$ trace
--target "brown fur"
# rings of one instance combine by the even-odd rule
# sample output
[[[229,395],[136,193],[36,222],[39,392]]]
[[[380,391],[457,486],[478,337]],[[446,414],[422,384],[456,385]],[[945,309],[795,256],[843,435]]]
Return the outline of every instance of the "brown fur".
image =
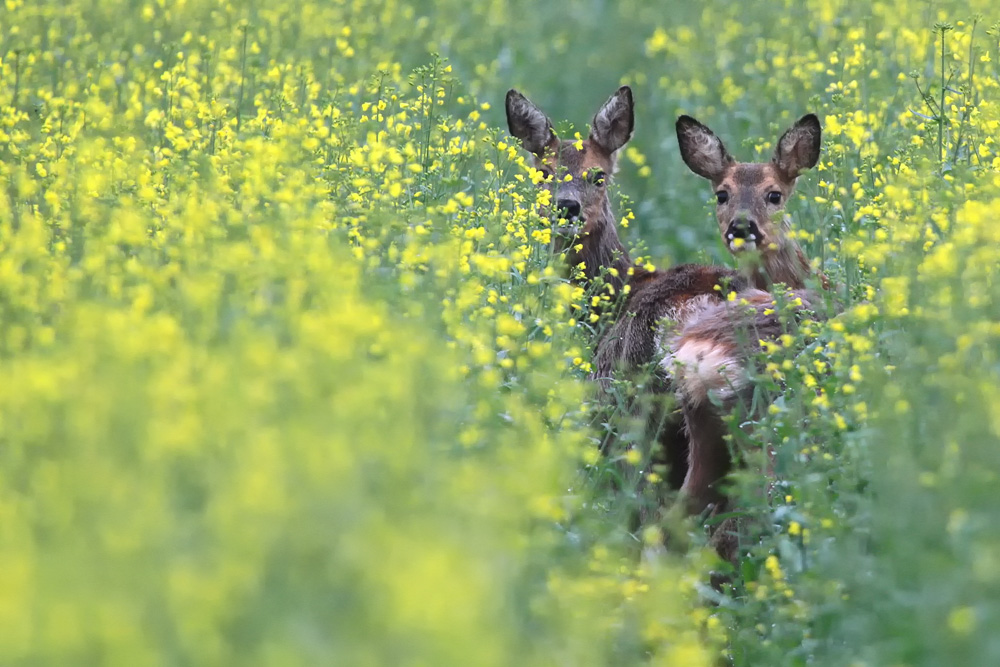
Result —
[[[757,288],[766,290],[776,283],[782,283],[794,289],[803,289],[812,270],[808,260],[799,245],[788,237],[790,222],[783,212],[784,206],[794,190],[796,179],[802,171],[815,165],[818,160],[821,142],[821,127],[815,115],[810,114],[803,117],[779,139],[775,152],[770,162],[744,163],[734,160],[717,136],[708,128],[689,116],[680,116],[676,128],[682,158],[695,173],[711,181],[718,198],[717,218],[723,241],[733,254],[753,254],[751,275]],[[828,287],[825,277],[818,277],[824,288]]]
[[[794,327],[796,321],[810,306],[807,291],[791,292],[791,298],[800,300],[802,305],[794,309],[795,318],[781,317],[772,304],[772,295],[763,292],[743,294],[750,306],[733,308],[731,304],[705,312],[701,318],[684,329],[671,343],[679,366],[676,380],[689,442],[689,468],[681,489],[687,511],[693,514],[708,513],[711,518],[738,509],[720,486],[732,469],[734,462],[727,443],[726,415],[738,410],[752,418],[753,385],[749,381],[749,359],[757,340],[773,340]],[[736,566],[741,556],[741,537],[747,533],[752,521],[733,515],[714,526],[710,533],[710,542],[720,557]],[[768,450],[766,477],[773,478],[772,452]],[[715,365],[702,363],[706,360],[722,362]]]
[[[718,505],[725,500],[717,484],[730,472],[731,458],[725,440],[724,416],[737,409],[748,410],[753,388],[748,360],[758,348],[760,340],[773,341],[794,327],[795,321],[783,315],[773,296],[766,292],[753,289],[741,293],[736,301],[713,305],[700,313],[699,317],[685,326],[669,343],[673,356],[669,361],[676,362],[675,381],[690,439],[689,470],[682,487],[690,511],[700,513],[711,505]],[[799,317],[812,306],[805,291],[791,292],[789,297],[802,303],[794,308],[795,317]]]
[[[747,287],[746,279],[727,268],[686,264],[660,271],[650,272],[641,271],[630,283],[632,290],[622,306],[619,316],[600,341],[596,353],[596,379],[607,389],[615,376],[627,375],[664,355],[662,343],[666,331],[678,330],[687,322],[697,319],[698,313],[712,303],[722,301],[724,290]],[[687,434],[680,411],[668,411],[660,402],[648,415],[647,442],[656,446],[650,453],[651,466],[665,465],[667,469],[666,484],[671,490],[679,490],[687,474],[690,458]],[[673,380],[669,369],[658,367],[651,383],[652,392],[668,396],[674,393]]]

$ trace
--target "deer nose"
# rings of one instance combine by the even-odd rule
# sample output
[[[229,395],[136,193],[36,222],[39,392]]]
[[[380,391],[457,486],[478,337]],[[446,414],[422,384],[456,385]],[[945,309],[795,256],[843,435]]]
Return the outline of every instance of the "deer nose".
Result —
[[[729,224],[726,235],[728,240],[741,239],[752,241],[757,241],[761,239],[761,235],[758,225],[753,221],[745,217],[741,217],[734,220]]]
[[[571,199],[559,199],[557,202],[557,208],[560,217],[569,219],[578,218],[581,212],[581,205],[579,201]]]
[[[750,224],[748,220],[744,219],[738,219],[733,221],[729,227],[729,236],[732,238],[745,238],[749,233]]]

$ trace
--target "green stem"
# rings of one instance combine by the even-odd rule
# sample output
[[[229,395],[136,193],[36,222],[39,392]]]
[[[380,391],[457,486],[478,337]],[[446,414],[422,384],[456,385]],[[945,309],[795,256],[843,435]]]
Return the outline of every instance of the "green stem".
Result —
[[[16,108],[18,105],[20,81],[20,70],[19,66],[20,50],[16,50],[14,53],[14,72],[15,78],[14,85],[12,106]]]
[[[939,116],[938,120],[939,128],[938,138],[939,156],[939,163],[943,165],[944,157],[943,144],[944,124],[946,119],[945,106],[945,91],[946,87],[945,76],[945,39],[946,29],[942,27],[941,32],[941,98],[939,108]]]
[[[245,85],[246,55],[248,36],[248,26],[243,26],[243,37],[241,63],[241,78],[238,96],[236,114],[237,112],[237,133],[240,129],[241,123],[241,114],[243,102]]]

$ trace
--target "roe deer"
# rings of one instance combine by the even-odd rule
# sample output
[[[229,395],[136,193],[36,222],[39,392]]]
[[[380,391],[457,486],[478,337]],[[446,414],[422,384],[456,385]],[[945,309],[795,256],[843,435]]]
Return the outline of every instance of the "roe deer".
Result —
[[[802,289],[812,271],[809,261],[799,245],[789,235],[790,219],[782,212],[801,172],[814,166],[818,161],[821,144],[821,126],[815,114],[806,114],[782,135],[769,162],[745,163],[735,161],[718,137],[707,127],[690,116],[681,115],[676,122],[676,131],[682,159],[693,172],[711,181],[717,200],[717,218],[722,239],[732,254],[752,253],[752,278],[756,287],[767,291],[773,283],[783,283],[793,289]],[[824,288],[830,287],[821,273],[818,278]]]
[[[546,178],[540,185],[550,191],[560,224],[553,235],[562,241],[562,246],[557,246],[557,252],[566,251],[569,267],[583,266],[584,283],[588,283],[601,276],[613,286],[617,295],[623,285],[631,261],[617,234],[616,223],[606,189],[616,169],[618,152],[630,141],[634,127],[633,101],[630,87],[623,86],[595,113],[588,138],[581,142],[573,140],[559,140],[547,115],[515,89],[507,92],[506,109],[509,131],[534,157],[534,165]]]
[[[737,163],[711,129],[688,116],[678,117],[676,131],[682,159],[693,172],[711,181],[717,198],[717,219],[721,236],[732,254],[750,259],[744,264],[755,287],[769,291],[775,283],[783,283],[792,290],[790,297],[797,305],[796,318],[816,300],[805,284],[813,271],[803,250],[789,235],[790,219],[782,212],[801,172],[817,164],[821,145],[821,127],[816,115],[806,114],[780,137],[770,162]],[[728,501],[718,486],[732,465],[725,438],[724,416],[741,406],[748,409],[753,390],[745,371],[745,343],[733,338],[732,314],[705,311],[700,319],[684,328],[670,341],[664,363],[673,363],[677,392],[688,431],[691,463],[682,488],[690,512],[699,513],[711,506],[715,512],[725,510]],[[773,297],[763,292],[743,298],[750,303],[750,312],[738,316],[752,322],[756,339],[773,339],[782,333],[782,321],[774,316]],[[712,540],[723,558],[735,561],[737,543],[730,532],[737,521],[731,518],[718,527]],[[831,288],[828,279],[821,272],[816,276],[824,289]]]

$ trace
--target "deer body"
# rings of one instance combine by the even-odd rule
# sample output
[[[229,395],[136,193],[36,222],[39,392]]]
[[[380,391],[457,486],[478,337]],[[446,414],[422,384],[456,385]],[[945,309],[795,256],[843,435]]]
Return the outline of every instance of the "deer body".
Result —
[[[702,314],[723,301],[725,289],[744,289],[750,286],[747,281],[735,271],[721,267],[685,264],[659,271],[639,273],[629,284],[633,288],[622,306],[618,317],[599,342],[595,355],[597,380],[607,390],[612,379],[622,373],[626,375],[664,357],[673,336],[690,323],[698,321]],[[666,484],[672,491],[681,489],[691,464],[688,434],[682,415],[675,410],[666,413],[661,403],[647,415],[648,444],[658,447],[651,454],[651,464],[665,464],[667,468]],[[660,362],[650,388],[654,393],[669,396],[675,391],[674,366]]]
[[[773,294],[752,288],[739,293],[737,301],[711,305],[702,311],[697,319],[688,322],[664,344],[669,351],[660,363],[673,366],[674,385],[682,410],[689,439],[690,454],[688,470],[681,489],[691,512],[699,513],[713,505],[717,511],[724,507],[726,499],[718,485],[732,468],[732,458],[725,440],[727,432],[723,417],[737,409],[749,411],[753,395],[753,369],[750,360],[759,347],[759,340],[775,340],[793,328],[798,318],[813,308],[807,291],[793,291],[788,296],[797,302],[791,318],[780,308]]]
[[[675,381],[690,441],[689,469],[682,488],[691,512],[700,512],[711,506],[724,507],[727,499],[717,486],[732,465],[725,439],[726,432],[723,416],[741,404],[748,407],[751,390],[740,347],[747,345],[731,335],[742,327],[753,334],[749,341],[775,339],[790,325],[777,315],[772,295],[766,291],[781,283],[792,290],[791,296],[801,303],[800,309],[809,309],[815,298],[806,285],[814,271],[801,247],[790,237],[791,221],[782,211],[800,173],[817,164],[821,141],[821,127],[815,115],[805,115],[781,136],[770,162],[742,163],[734,160],[715,133],[690,116],[681,116],[675,125],[682,158],[691,170],[710,181],[717,199],[717,220],[724,243],[733,254],[745,259],[743,275],[759,290],[740,295],[748,304],[742,313],[724,313],[725,305],[705,313],[670,341],[668,361],[676,364]],[[829,285],[822,273],[817,277],[825,289]],[[733,552],[723,555],[733,560]]]

